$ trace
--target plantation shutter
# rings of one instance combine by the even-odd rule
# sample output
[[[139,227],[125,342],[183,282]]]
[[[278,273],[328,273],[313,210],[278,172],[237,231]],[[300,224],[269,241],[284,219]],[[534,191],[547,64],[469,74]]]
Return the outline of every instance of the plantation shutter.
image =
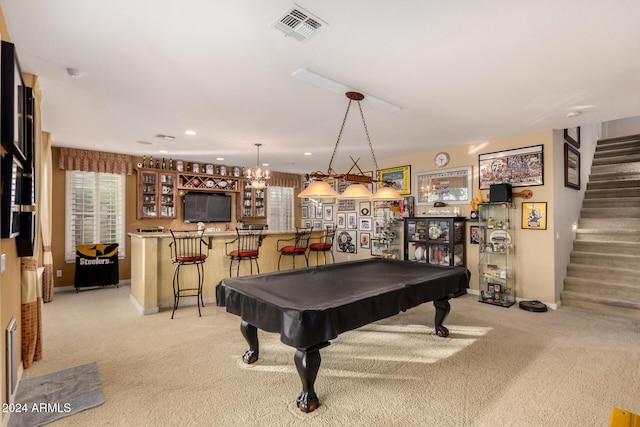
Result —
[[[267,209],[268,213],[267,220],[269,230],[280,231],[289,231],[294,229],[294,189],[289,187],[268,186],[267,191]]]

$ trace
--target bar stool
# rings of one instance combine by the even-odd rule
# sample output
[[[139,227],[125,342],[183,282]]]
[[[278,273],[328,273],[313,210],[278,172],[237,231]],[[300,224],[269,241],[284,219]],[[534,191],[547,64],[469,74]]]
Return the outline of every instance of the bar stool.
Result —
[[[332,263],[336,262],[335,261],[332,249],[333,249],[333,242],[335,237],[336,231],[336,227],[327,226],[325,232],[319,238],[319,242],[309,244],[309,250],[316,253],[316,265],[319,265],[319,253],[322,252],[324,257],[324,264],[327,265],[327,258],[326,256],[327,252],[331,255]]]
[[[280,270],[280,263],[282,256],[291,256],[293,263],[293,269],[295,269],[295,257],[303,254],[308,268],[308,260],[307,251],[312,232],[312,228],[300,228],[296,227],[296,232],[294,237],[289,239],[281,239],[277,240],[277,249],[280,253],[278,261],[278,270]]]
[[[170,243],[172,263],[174,264],[173,290],[174,294],[174,304],[171,319],[173,319],[176,310],[178,306],[180,297],[191,296],[196,296],[199,316],[201,316],[200,305],[204,308],[204,303],[202,295],[202,290],[204,278],[204,263],[207,257],[208,245],[203,238],[204,230],[169,230],[174,240]],[[195,265],[197,270],[198,280],[196,284],[189,287],[182,287],[180,280],[180,273],[181,267],[187,265]]]
[[[253,275],[253,262],[255,262],[258,274],[260,273],[258,261],[259,253],[259,249],[262,243],[264,236],[262,236],[262,229],[240,229],[236,228],[237,238],[232,241],[225,243],[225,249],[226,255],[230,257],[229,276],[232,277],[232,268],[234,261],[237,261],[237,271],[236,276],[239,276],[240,263],[244,260],[248,260],[250,265],[250,271]]]

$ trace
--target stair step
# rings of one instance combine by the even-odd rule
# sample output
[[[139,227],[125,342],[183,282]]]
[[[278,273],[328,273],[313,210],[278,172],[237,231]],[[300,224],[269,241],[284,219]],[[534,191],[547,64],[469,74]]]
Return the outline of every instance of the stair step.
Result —
[[[640,197],[640,188],[612,188],[608,189],[591,189],[585,191],[584,198],[617,198],[636,197]]]
[[[576,264],[594,265],[614,267],[627,269],[640,270],[640,256],[631,254],[615,253],[606,254],[594,252],[588,252],[572,251],[570,255],[570,262]]]
[[[567,277],[584,278],[586,279],[610,281],[614,280],[620,283],[631,284],[631,285],[640,286],[640,276],[637,270],[620,268],[587,265],[570,263],[567,267]]]
[[[640,144],[630,144],[623,147],[596,147],[594,155],[594,159],[603,159],[611,157],[627,156],[636,154],[640,154]]]
[[[607,164],[599,164],[593,163],[590,173],[592,174],[615,173],[637,173],[640,169],[640,161],[632,161],[624,157],[623,161],[616,163],[612,162]]]
[[[585,240],[617,241],[636,242],[640,242],[640,230],[624,229],[616,230],[603,227],[591,228],[581,227],[576,230],[576,240]]]
[[[580,218],[578,221],[578,228],[585,229],[603,229],[611,231],[618,234],[631,233],[640,233],[640,221],[636,218],[625,218],[621,217],[614,220],[607,218]]]
[[[640,161],[640,154],[631,154],[629,155],[621,155],[602,158],[594,157],[592,164],[594,166],[603,165],[607,165],[623,163],[627,163],[636,162]]]
[[[640,197],[626,197],[622,198],[587,198],[583,199],[583,208],[593,208],[606,207],[615,208],[636,207],[640,207]]]
[[[636,303],[620,300],[599,297],[595,297],[577,292],[567,291],[561,291],[561,297],[563,305],[587,309],[591,311],[618,317],[622,317],[636,320],[640,320],[640,303]]]
[[[621,144],[628,143],[640,143],[640,134],[631,135],[611,138],[606,138],[598,140],[597,146],[605,146]]]
[[[637,176],[631,177],[621,177],[617,179],[601,180],[594,180],[590,179],[586,187],[587,190],[608,189],[622,188],[627,189],[640,189],[640,172]]]
[[[600,297],[610,298],[618,300],[625,300],[636,303],[640,303],[640,285],[636,285],[603,280],[594,280],[567,276],[564,281],[564,290]]]
[[[633,242],[631,241],[612,241],[576,239],[573,245],[573,250],[580,252],[605,253],[622,253],[632,255],[640,256],[640,241]]]
[[[640,207],[627,207],[623,208],[617,207],[596,207],[592,208],[581,208],[581,218],[609,218],[607,219],[616,218],[638,218],[638,222],[640,225]]]

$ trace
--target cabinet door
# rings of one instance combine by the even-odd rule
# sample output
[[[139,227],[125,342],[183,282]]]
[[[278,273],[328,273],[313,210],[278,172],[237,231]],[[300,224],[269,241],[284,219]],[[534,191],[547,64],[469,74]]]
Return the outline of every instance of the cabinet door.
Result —
[[[159,217],[164,218],[175,218],[176,216],[175,208],[176,192],[176,188],[175,184],[176,176],[175,174],[161,173],[159,175],[159,193],[160,197],[159,204]]]
[[[138,198],[139,204],[139,218],[157,218],[158,216],[157,204],[158,196],[157,177],[157,173],[153,172],[140,171],[138,176],[139,178],[139,194]]]
[[[242,200],[242,213],[244,218],[266,218],[266,189],[256,189],[251,187],[250,183],[246,182],[242,192],[243,197]]]

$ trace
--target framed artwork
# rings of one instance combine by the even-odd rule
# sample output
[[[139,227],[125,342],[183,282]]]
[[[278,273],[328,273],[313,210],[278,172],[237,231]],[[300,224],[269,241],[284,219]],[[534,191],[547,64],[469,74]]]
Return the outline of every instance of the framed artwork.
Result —
[[[378,170],[378,181],[387,181],[392,182],[394,187],[400,195],[407,195],[411,194],[411,165]]]
[[[522,229],[546,230],[547,226],[546,220],[547,216],[547,202],[522,202]]]
[[[308,218],[308,207],[306,206],[302,206],[301,211],[301,218],[304,219]]]
[[[480,231],[479,226],[470,226],[470,243],[473,244],[479,244],[480,242]]]
[[[350,229],[356,229],[357,227],[357,223],[356,221],[357,217],[356,212],[348,212],[347,215],[347,228]]]
[[[573,128],[568,128],[564,129],[564,137],[565,141],[569,143],[575,147],[576,148],[580,148],[580,127],[571,127]]]
[[[323,229],[327,230],[325,229],[329,228],[334,228],[335,226],[336,225],[332,222],[324,222],[323,225]]]
[[[316,230],[322,230],[322,221],[320,220],[314,220],[313,223],[313,229]]]
[[[543,185],[543,144],[534,146],[484,154],[479,154],[479,167],[480,189],[483,190],[489,189],[491,184],[509,183],[514,187]]]
[[[417,200],[414,204],[421,205],[433,205],[434,202],[445,202],[449,204],[468,204],[472,198],[472,185],[473,179],[472,170],[472,166],[455,168],[426,172],[421,172],[416,174],[417,192]]]
[[[359,211],[361,216],[370,216],[371,214],[371,202],[369,201],[360,201],[359,204]]]
[[[372,231],[372,219],[370,218],[360,218],[359,221],[359,230],[362,231],[368,231],[368,232]]]
[[[315,218],[318,219],[322,219],[323,217],[323,206],[322,204],[318,204],[316,205],[315,214]]]
[[[3,94],[0,102],[0,136],[5,149],[15,155],[17,160],[24,165],[29,154],[27,148],[27,144],[24,133],[25,129],[25,84],[23,78],[21,69],[14,44],[8,42],[2,41],[0,55],[0,92]]]
[[[357,235],[356,231],[341,231],[337,233],[337,252],[353,253],[357,253],[357,245],[356,247],[357,239]]]
[[[360,247],[365,249],[369,249],[371,240],[370,237],[370,233],[360,233]]]
[[[326,205],[323,207],[324,211],[324,221],[333,221],[333,205]]]
[[[310,228],[314,225],[313,224],[312,220],[303,220],[302,223],[303,228]]]
[[[356,206],[355,204],[355,200],[349,199],[338,199],[338,211],[354,211]],[[337,192],[341,194],[351,183],[342,181],[337,182]]]
[[[346,227],[346,213],[344,212],[338,212],[336,215],[336,219],[337,223],[336,228],[339,229],[345,229]]]
[[[580,188],[580,152],[572,146],[565,142],[564,147],[564,185],[567,187],[579,190]]]
[[[316,205],[314,204],[312,204],[308,206],[308,218],[310,218],[312,219],[316,217]]]

